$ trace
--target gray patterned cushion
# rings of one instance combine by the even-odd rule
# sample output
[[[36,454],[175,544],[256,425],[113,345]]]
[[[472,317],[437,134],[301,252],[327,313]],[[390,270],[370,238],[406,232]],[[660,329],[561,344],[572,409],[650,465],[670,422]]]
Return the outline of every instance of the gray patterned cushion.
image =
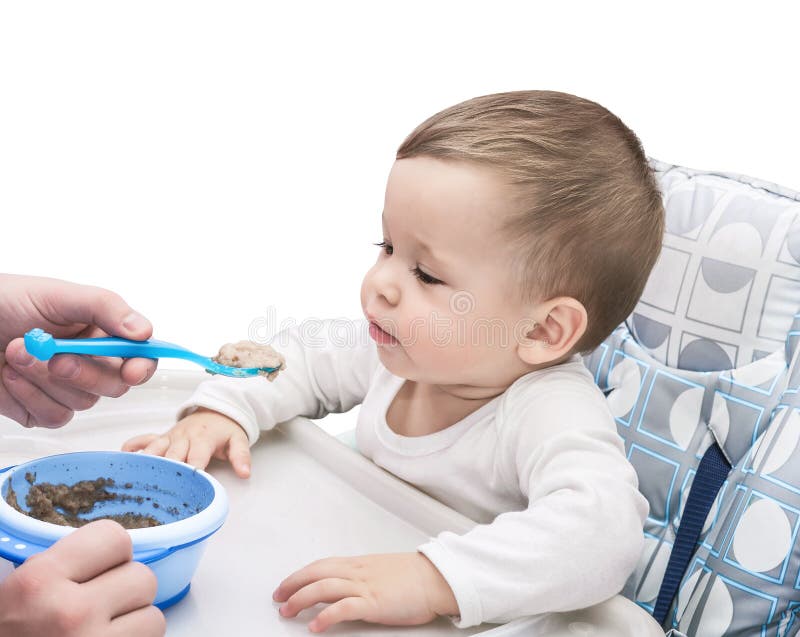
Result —
[[[795,635],[800,625],[795,616],[800,603],[800,542],[797,537],[800,524],[800,456],[797,447],[800,431],[800,365],[796,359],[792,365],[792,377],[766,430],[731,472],[717,499],[711,527],[705,536],[682,582],[673,623],[685,635]],[[800,320],[793,329],[800,328]]]
[[[777,349],[783,343],[800,295],[800,195],[778,186],[746,177],[721,173],[706,173],[651,160],[662,189],[667,215],[664,247],[639,304],[630,320],[630,326],[639,343],[657,359],[673,367],[698,370],[727,369],[744,365]]]
[[[794,451],[800,439],[800,364],[796,362],[800,330],[800,262],[800,194],[737,175],[703,173],[652,161],[665,195],[668,228],[662,257],[634,314],[585,360],[607,397],[651,510],[645,529],[645,550],[623,593],[652,612],[692,481],[702,454],[715,439],[734,467],[710,512],[697,548],[664,627],[676,635],[719,637],[723,635],[795,635],[800,624],[794,621],[795,608],[800,606],[800,451]]]

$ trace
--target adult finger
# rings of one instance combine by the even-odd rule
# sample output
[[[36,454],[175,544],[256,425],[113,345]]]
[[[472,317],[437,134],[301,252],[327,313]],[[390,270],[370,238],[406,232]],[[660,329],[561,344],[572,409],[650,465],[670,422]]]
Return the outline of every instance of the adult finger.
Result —
[[[100,520],[88,524],[61,539],[48,549],[34,557],[51,569],[78,583],[86,582],[111,569],[132,559],[132,545],[130,537],[126,530],[119,524],[110,520]]]
[[[163,613],[154,606],[147,606],[117,617],[111,621],[110,630],[105,634],[109,637],[128,637],[132,635],[139,637],[163,637],[166,632],[166,622]]]
[[[144,384],[153,376],[157,368],[157,360],[142,358],[134,358],[124,360],[119,370],[121,379],[126,385],[133,386]]]
[[[118,359],[108,359],[100,360],[83,356],[66,354],[54,356],[48,363],[47,371],[61,383],[96,395],[112,397],[119,397],[125,394],[131,385],[123,380],[121,372],[123,362]]]
[[[48,368],[48,364],[38,361],[29,356],[24,351],[18,352],[17,341],[13,341],[6,350],[9,354],[7,358],[8,364],[19,374],[38,387],[54,400],[75,411],[85,410],[95,405],[99,397],[96,392],[85,391],[78,387],[71,385],[69,381],[63,380],[51,374]]]
[[[59,387],[64,387],[96,395],[116,397],[123,395],[129,388],[121,379],[120,372],[121,360],[100,360],[68,354],[55,356],[45,364],[37,360],[26,352],[23,339],[19,338],[11,341],[6,349],[7,362],[23,375],[49,393]]]
[[[369,611],[369,604],[365,599],[358,597],[350,597],[341,600],[322,610],[315,619],[308,624],[308,628],[313,632],[322,632],[332,625],[345,621],[352,621],[367,618]]]
[[[59,281],[56,286],[45,286],[30,292],[39,301],[35,306],[41,309],[43,316],[55,323],[74,323],[98,326],[108,334],[134,340],[146,340],[152,335],[152,323],[129,306],[118,294],[102,288]]]
[[[283,617],[294,617],[301,611],[322,602],[328,603],[338,601],[344,598],[358,595],[358,586],[354,581],[340,578],[326,578],[312,583],[300,589],[294,594],[280,607],[279,612]]]
[[[3,375],[2,371],[6,366],[4,356],[0,351],[0,415],[5,416],[27,427],[28,414],[21,404],[9,393],[2,379]]]
[[[29,427],[39,426],[50,428],[58,428],[69,422],[74,414],[72,410],[54,400],[34,384],[22,376],[8,365],[2,368],[2,380],[7,392],[25,409],[25,416],[17,422]]]
[[[152,570],[140,562],[130,561],[115,567],[88,581],[84,584],[90,592],[92,599],[101,600],[103,608],[109,619],[126,614],[137,609],[151,605],[156,595],[157,587],[157,579]]]

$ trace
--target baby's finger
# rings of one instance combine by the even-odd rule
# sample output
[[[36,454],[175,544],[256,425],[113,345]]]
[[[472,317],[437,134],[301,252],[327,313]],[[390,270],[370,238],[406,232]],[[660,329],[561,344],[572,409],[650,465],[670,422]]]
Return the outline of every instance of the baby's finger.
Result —
[[[145,454],[161,456],[164,456],[170,445],[170,439],[168,435],[162,435],[151,441],[143,450]]]
[[[171,436],[169,447],[164,455],[167,458],[181,461],[185,461],[187,457],[189,449],[189,441],[186,437],[180,436],[181,437]]]
[[[241,434],[238,432],[230,437],[228,448],[228,458],[238,477],[247,479],[250,475],[250,454],[249,443],[246,435],[242,430]]]
[[[279,602],[285,601],[292,595],[302,588],[316,581],[326,578],[334,578],[341,577],[344,572],[346,567],[345,560],[338,558],[325,558],[311,563],[290,575],[282,581],[273,593],[273,600]]]
[[[348,597],[335,603],[321,611],[308,625],[309,630],[316,633],[325,631],[329,627],[337,623],[345,621],[352,621],[367,618],[369,610],[369,605],[367,601],[360,597]]]
[[[357,585],[354,581],[338,578],[328,578],[311,583],[304,587],[291,596],[279,609],[279,613],[284,617],[294,617],[301,611],[322,602],[329,603],[357,595]]]
[[[186,462],[191,465],[199,469],[205,469],[216,449],[215,442],[206,438],[193,438],[190,442]]]
[[[145,448],[153,441],[161,436],[157,434],[145,434],[137,436],[126,441],[122,446],[122,451],[135,452]]]

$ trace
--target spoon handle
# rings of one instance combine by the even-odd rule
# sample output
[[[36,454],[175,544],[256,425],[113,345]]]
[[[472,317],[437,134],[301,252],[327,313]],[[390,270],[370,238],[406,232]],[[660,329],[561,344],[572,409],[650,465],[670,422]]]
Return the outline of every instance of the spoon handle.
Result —
[[[43,361],[49,360],[54,354],[67,353],[100,356],[131,358],[137,357],[154,359],[163,358],[178,358],[196,362],[205,366],[209,359],[194,353],[178,345],[153,339],[142,341],[136,341],[114,337],[87,338],[81,339],[63,339],[55,338],[37,327],[25,334],[24,339],[26,349],[34,357]]]

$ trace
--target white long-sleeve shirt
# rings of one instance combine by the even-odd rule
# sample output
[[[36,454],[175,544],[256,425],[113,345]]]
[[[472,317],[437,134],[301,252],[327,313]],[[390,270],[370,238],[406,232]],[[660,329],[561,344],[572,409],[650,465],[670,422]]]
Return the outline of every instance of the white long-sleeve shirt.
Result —
[[[504,622],[523,616],[588,607],[618,594],[635,565],[643,546],[642,527],[649,504],[638,491],[636,473],[627,460],[606,400],[577,355],[567,362],[519,377],[507,390],[451,426],[429,435],[409,437],[394,433],[386,422],[386,411],[405,380],[393,375],[380,363],[374,341],[368,335],[368,321],[310,321],[279,333],[271,344],[286,357],[287,368],[271,383],[260,377],[249,379],[216,378],[203,383],[179,410],[179,418],[201,405],[234,418],[245,430],[252,445],[261,432],[298,415],[316,419],[361,404],[356,431],[358,450],[382,467],[479,523],[463,536],[445,531],[417,548],[432,561],[452,588],[461,614],[452,620],[460,627]]]

